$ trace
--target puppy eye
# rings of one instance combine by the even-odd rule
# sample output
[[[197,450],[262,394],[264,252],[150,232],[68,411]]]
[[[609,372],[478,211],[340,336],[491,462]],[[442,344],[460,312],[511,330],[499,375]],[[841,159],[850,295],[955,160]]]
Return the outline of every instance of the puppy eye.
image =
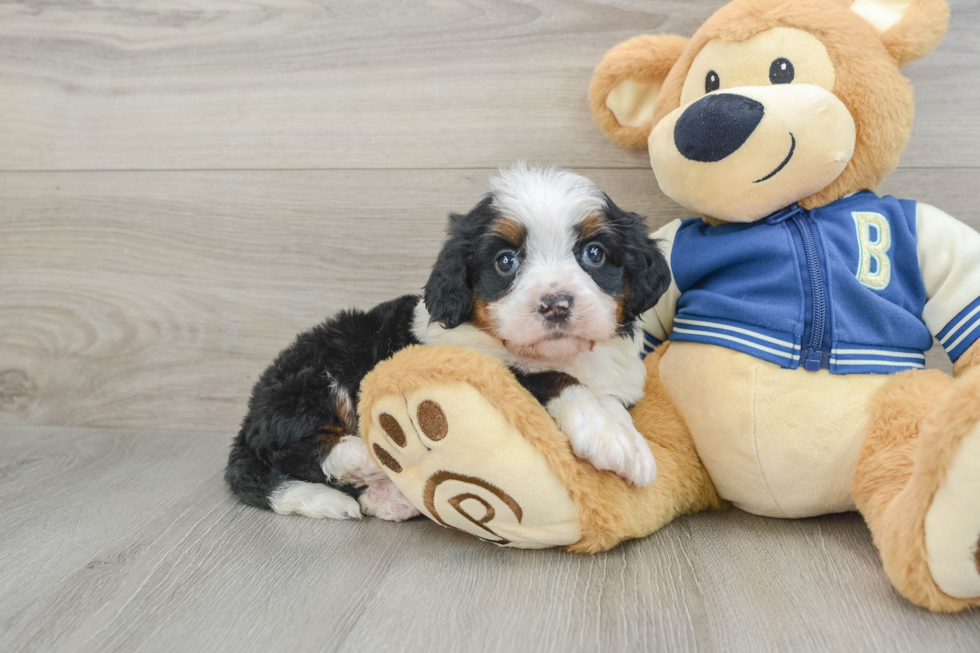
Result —
[[[599,267],[605,262],[606,254],[602,246],[597,243],[591,243],[584,248],[582,255],[582,260],[586,265],[594,267]]]
[[[720,87],[720,79],[718,75],[715,71],[711,70],[707,74],[705,80],[705,93],[709,93],[719,89]]]
[[[769,72],[769,78],[772,84],[787,84],[792,82],[795,76],[795,70],[793,65],[787,58],[778,58],[772,62]]]
[[[495,263],[495,268],[500,275],[508,275],[516,271],[519,265],[518,259],[515,253],[511,251],[502,251],[497,256]]]

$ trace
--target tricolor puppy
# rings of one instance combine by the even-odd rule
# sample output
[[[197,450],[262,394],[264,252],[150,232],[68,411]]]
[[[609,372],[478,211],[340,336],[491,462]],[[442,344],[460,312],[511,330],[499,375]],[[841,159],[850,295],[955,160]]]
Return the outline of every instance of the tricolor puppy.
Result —
[[[489,194],[466,215],[452,214],[446,239],[421,298],[412,294],[382,304],[369,311],[345,311],[305,333],[283,351],[257,382],[241,429],[233,444],[225,479],[247,505],[314,517],[357,518],[363,513],[397,521],[419,514],[374,465],[359,437],[355,407],[361,380],[377,363],[409,345],[449,343],[474,348],[507,363],[524,386],[544,405],[569,440],[573,451],[599,468],[613,471],[641,487],[653,483],[657,471],[651,452],[626,409],[642,396],[646,371],[640,357],[641,341],[633,326],[638,316],[654,305],[669,285],[669,269],[641,216],[621,210],[588,179],[567,171],[519,164],[491,180]]]

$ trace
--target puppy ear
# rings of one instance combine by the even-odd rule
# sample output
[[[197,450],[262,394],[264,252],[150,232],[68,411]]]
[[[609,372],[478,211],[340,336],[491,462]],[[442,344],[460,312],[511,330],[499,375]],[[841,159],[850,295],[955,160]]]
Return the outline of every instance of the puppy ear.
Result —
[[[878,31],[887,50],[900,66],[924,56],[936,48],[945,34],[949,20],[949,8],[946,0],[854,0],[849,8],[868,22]]]
[[[671,281],[670,268],[655,239],[650,238],[648,228],[644,218],[637,214],[624,211],[607,199],[610,221],[615,224],[622,234],[624,250],[624,279],[625,291],[622,321],[624,325],[629,325],[643,313],[652,308],[667,290]]]
[[[685,49],[688,39],[671,35],[642,35],[618,44],[609,51],[594,71],[589,88],[589,99],[595,121],[611,139],[624,146],[634,148],[644,148],[653,125],[654,105],[666,77]]]
[[[431,320],[440,323],[446,328],[454,328],[471,319],[474,311],[474,295],[469,268],[473,242],[479,232],[480,227],[488,220],[492,210],[492,198],[488,195],[468,215],[450,214],[448,235],[424,288],[423,299]]]

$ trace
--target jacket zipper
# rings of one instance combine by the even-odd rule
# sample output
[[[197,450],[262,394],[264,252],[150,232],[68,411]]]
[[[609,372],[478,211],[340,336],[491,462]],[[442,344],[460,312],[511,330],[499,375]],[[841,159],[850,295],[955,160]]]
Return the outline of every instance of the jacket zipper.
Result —
[[[790,207],[774,214],[767,219],[767,223],[776,224],[790,219],[798,231],[802,241],[811,288],[812,302],[812,311],[810,323],[810,335],[804,367],[807,371],[818,371],[822,366],[822,349],[826,324],[826,298],[820,263],[813,234],[808,223],[809,212],[795,204]]]

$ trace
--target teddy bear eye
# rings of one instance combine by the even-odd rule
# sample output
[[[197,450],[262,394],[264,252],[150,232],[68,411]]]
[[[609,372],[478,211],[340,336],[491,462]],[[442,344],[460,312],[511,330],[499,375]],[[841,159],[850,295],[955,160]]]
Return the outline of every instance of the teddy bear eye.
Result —
[[[769,78],[772,84],[787,84],[792,82],[795,76],[795,71],[792,63],[787,58],[778,58],[772,62],[769,72]]]
[[[707,74],[705,80],[705,93],[709,93],[716,90],[720,89],[720,79],[718,75],[715,71],[711,70]]]

